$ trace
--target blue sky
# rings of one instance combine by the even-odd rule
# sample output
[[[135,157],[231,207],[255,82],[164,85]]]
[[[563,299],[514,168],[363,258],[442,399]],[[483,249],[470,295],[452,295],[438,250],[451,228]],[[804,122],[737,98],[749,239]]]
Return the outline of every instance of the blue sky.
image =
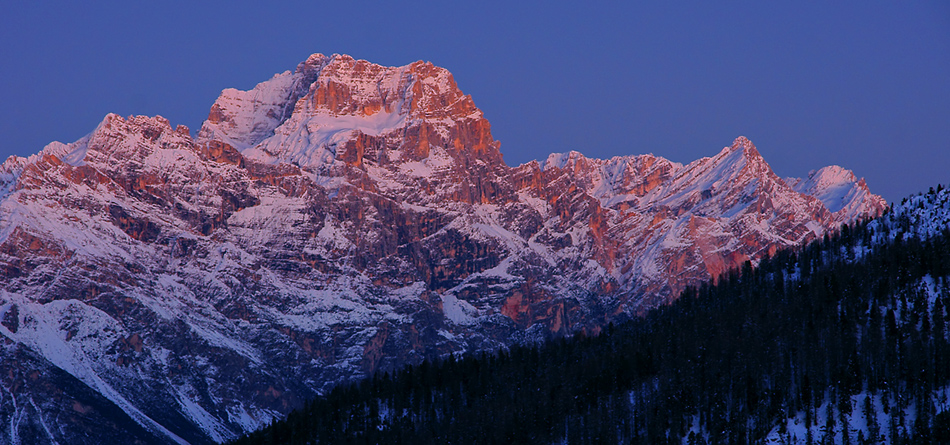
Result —
[[[780,176],[802,176],[819,167],[837,163],[866,178],[872,190],[892,201],[950,180],[950,3],[943,1],[897,2],[732,2],[680,1],[641,5],[630,2],[466,2],[412,3],[355,1],[262,4],[258,2],[102,2],[4,2],[0,14],[0,156],[33,154],[53,139],[69,143],[92,131],[106,113],[160,115],[196,130],[222,88],[248,89],[276,73],[293,68],[311,53],[344,53],[385,65],[401,65],[424,59],[451,70],[460,86],[487,115],[509,166],[546,157],[548,153],[576,150],[592,157],[653,153],[682,163],[714,154],[740,134],[749,137]]]

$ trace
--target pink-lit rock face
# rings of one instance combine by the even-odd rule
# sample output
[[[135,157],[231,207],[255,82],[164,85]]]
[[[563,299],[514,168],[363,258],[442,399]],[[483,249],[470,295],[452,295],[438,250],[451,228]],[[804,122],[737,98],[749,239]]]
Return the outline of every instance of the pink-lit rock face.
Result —
[[[516,167],[506,166],[486,119],[446,70],[421,61],[402,67],[385,67],[344,56],[316,56],[248,91],[224,90],[195,139],[161,118],[108,116],[89,136],[71,144],[54,143],[30,158],[10,158],[0,168],[0,331],[9,343],[93,390],[96,404],[113,403],[154,434],[224,439],[259,426],[336,382],[455,351],[475,350],[579,331],[596,332],[608,322],[622,320],[673,300],[681,290],[784,247],[801,245],[845,223],[881,213],[885,203],[847,170],[828,166],[801,180],[778,178],[751,143],[742,136],[713,156],[682,165],[651,154],[591,160],[574,151]],[[26,402],[31,395],[23,387],[14,395]]]

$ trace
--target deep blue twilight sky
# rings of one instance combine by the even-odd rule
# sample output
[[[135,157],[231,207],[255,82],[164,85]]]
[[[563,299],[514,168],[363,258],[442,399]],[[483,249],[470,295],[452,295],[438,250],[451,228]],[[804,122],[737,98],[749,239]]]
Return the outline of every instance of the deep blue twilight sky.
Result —
[[[866,178],[872,190],[892,201],[950,180],[950,3],[942,0],[909,2],[857,1],[732,2],[676,1],[641,6],[638,2],[516,2],[502,1],[414,3],[354,1],[267,4],[252,1],[150,2],[3,2],[0,14],[0,156],[33,154],[53,139],[69,143],[92,131],[106,113],[160,115],[196,130],[222,88],[248,89],[276,73],[293,68],[311,53],[344,53],[385,65],[402,65],[422,59],[447,68],[489,119],[509,166],[546,157],[548,153],[578,150],[593,158],[652,152],[680,163],[715,154],[739,135],[748,136],[780,176],[801,176],[818,167],[837,163]]]

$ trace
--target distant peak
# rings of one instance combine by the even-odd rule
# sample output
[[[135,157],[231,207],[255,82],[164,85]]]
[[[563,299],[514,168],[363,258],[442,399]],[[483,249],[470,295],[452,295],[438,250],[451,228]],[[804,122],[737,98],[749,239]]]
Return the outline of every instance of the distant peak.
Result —
[[[733,147],[741,146],[742,147],[755,147],[752,143],[747,137],[739,135],[733,142]]]
[[[162,132],[173,130],[169,120],[160,115],[151,116],[141,115],[131,115],[126,118],[114,113],[108,113],[100,123],[94,133],[103,129],[110,130],[115,126],[125,126],[137,128],[147,128]],[[179,124],[178,128],[187,128]]]
[[[808,177],[811,179],[815,178],[825,182],[857,182],[856,178],[852,171],[837,165],[830,165],[817,170],[810,171]]]
[[[552,168],[565,169],[568,165],[572,165],[581,159],[586,159],[584,155],[579,152],[573,150],[566,153],[551,153],[543,165],[543,169],[546,170]]]
[[[761,157],[755,146],[747,137],[743,136],[738,136],[733,142],[729,148],[729,152],[742,151],[748,156],[755,157]]]
[[[297,65],[296,73],[306,73],[315,70],[319,70],[335,57],[327,56],[321,53],[316,53],[311,55],[304,61]]]
[[[871,194],[863,178],[857,178],[852,171],[836,165],[833,165],[810,171],[806,179],[791,178],[787,181],[796,191],[819,199],[831,213],[843,212],[850,218],[860,214],[865,214],[875,216],[882,212],[886,205],[883,199],[879,196]]]

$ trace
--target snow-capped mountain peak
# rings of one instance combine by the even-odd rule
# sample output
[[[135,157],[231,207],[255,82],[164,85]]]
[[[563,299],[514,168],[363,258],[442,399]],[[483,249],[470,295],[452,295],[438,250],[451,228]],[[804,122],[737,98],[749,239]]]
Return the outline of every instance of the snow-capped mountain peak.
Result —
[[[401,67],[386,67],[343,55],[327,57],[318,54],[312,56],[293,73],[285,72],[247,92],[230,89],[224,91],[215,104],[199,136],[199,142],[219,141],[233,146],[249,158],[272,164],[286,162],[310,169],[329,167],[337,160],[360,163],[363,153],[344,153],[346,142],[366,136],[373,144],[386,146],[386,160],[420,161],[428,157],[431,147],[439,147],[454,153],[467,150],[487,162],[498,163],[502,159],[491,136],[488,124],[469,96],[462,94],[448,70],[420,61]],[[471,142],[461,136],[475,137]]]
[[[839,221],[853,220],[864,215],[880,214],[886,207],[886,201],[879,196],[872,194],[863,178],[858,179],[853,172],[836,165],[833,165],[809,172],[808,177],[803,179],[795,178],[785,180],[795,191],[818,198],[828,210],[836,215]]]
[[[269,80],[258,84],[251,91],[243,91],[232,88],[225,89],[212,106],[208,118],[202,126],[197,138],[199,143],[218,141],[226,143],[239,150],[243,150],[253,146],[273,135],[274,130],[290,116],[297,101],[308,89],[319,73],[333,58],[320,54],[314,54],[298,66],[294,72],[286,71],[275,75]]]
[[[803,182],[778,179],[750,141],[741,137],[715,155],[683,165],[654,155],[619,156],[604,161],[573,152],[516,167],[505,166],[487,120],[446,70],[424,62],[389,68],[343,55],[316,55],[248,91],[228,89],[217,99],[197,137],[159,117],[108,115],[90,135],[72,144],[54,143],[30,158],[10,158],[0,166],[0,333],[6,340],[3,385],[17,402],[0,408],[3,437],[17,437],[18,431],[43,431],[42,419],[75,416],[74,401],[102,412],[131,413],[121,422],[91,417],[49,433],[58,442],[83,442],[86,420],[117,429],[115,436],[158,437],[163,441],[216,442],[264,424],[341,381],[454,352],[480,350],[580,331],[592,332],[676,298],[680,290],[783,247],[800,245],[846,223],[882,212],[881,200],[840,170],[823,169]],[[64,399],[43,404],[43,388],[55,388]],[[41,383],[26,384],[33,369],[51,370]]]

